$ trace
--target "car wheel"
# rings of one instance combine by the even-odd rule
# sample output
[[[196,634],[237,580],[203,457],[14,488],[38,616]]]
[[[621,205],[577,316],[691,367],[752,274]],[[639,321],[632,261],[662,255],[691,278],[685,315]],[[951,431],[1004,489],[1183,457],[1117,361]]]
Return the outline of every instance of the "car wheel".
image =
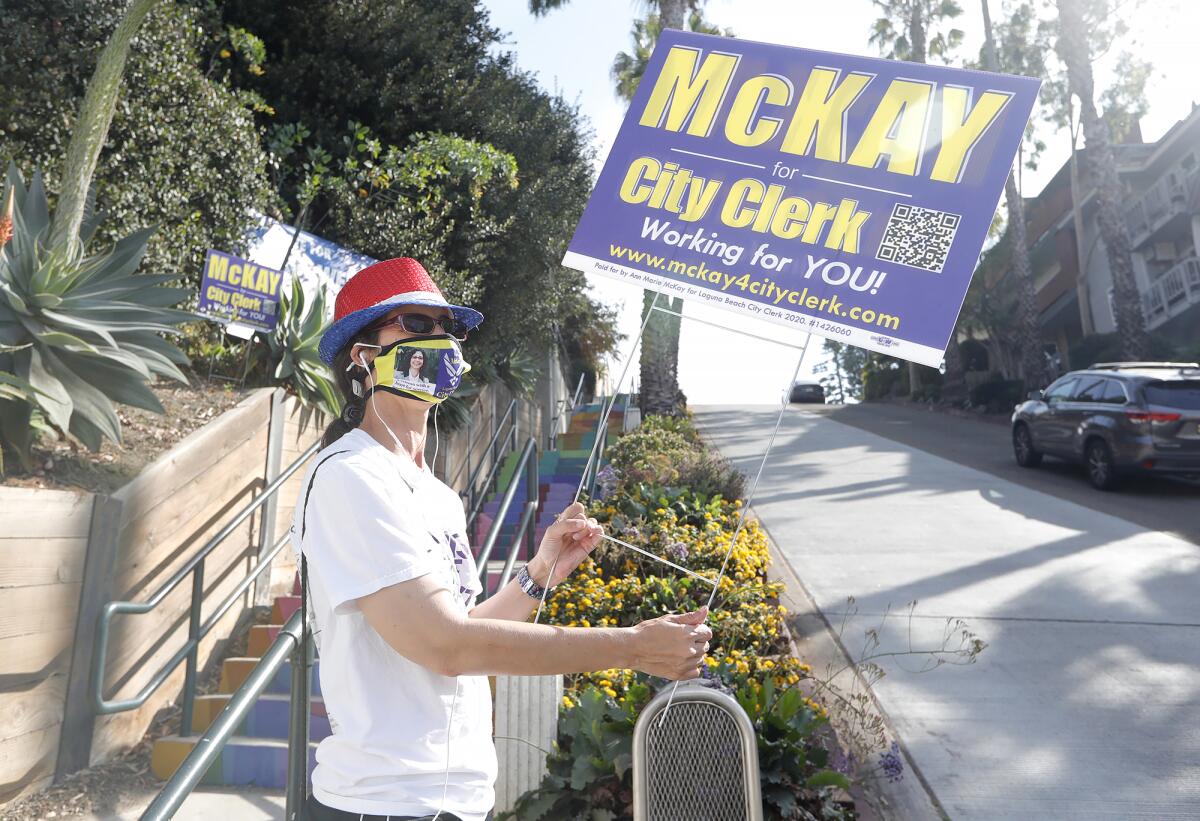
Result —
[[[1112,490],[1117,487],[1119,478],[1111,450],[1103,440],[1093,439],[1087,445],[1085,453],[1085,465],[1089,480],[1094,487],[1100,490]]]
[[[1030,431],[1026,424],[1018,424],[1013,431],[1013,447],[1016,460],[1020,466],[1030,468],[1040,466],[1044,455],[1034,447]]]

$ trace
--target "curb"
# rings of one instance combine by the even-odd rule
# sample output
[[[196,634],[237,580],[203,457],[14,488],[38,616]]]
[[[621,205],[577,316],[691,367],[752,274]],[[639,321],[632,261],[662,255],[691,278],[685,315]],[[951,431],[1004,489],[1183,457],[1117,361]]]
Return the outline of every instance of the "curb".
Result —
[[[797,654],[817,670],[832,664],[840,667],[852,662],[852,657],[777,544],[761,518],[754,512],[754,517],[767,537],[772,561],[768,571],[769,580],[782,583],[784,587],[783,603],[789,611],[788,625]],[[897,782],[890,782],[880,779],[862,789],[856,789],[852,792],[868,799],[870,811],[883,821],[950,821],[950,817],[912,756],[887,712],[855,668],[852,674],[869,697],[872,705],[882,719],[890,735],[898,744],[909,774],[916,778],[905,778]],[[865,760],[865,755],[859,754],[860,760]]]

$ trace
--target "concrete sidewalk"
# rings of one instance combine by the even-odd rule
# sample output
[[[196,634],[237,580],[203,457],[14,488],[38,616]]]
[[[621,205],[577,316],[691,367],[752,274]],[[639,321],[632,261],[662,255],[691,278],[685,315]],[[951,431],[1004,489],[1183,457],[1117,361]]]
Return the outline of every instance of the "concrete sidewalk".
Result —
[[[864,630],[879,626],[884,651],[939,648],[950,618],[963,617],[989,645],[975,666],[918,673],[919,657],[884,659],[887,676],[875,690],[940,803],[953,819],[1198,819],[1200,810],[1200,550],[1193,544],[798,409],[789,410],[753,506],[829,621],[838,625],[849,595],[857,599],[842,635],[847,648],[862,647]],[[701,408],[696,417],[706,437],[744,470],[755,471],[775,418],[775,409]],[[914,618],[882,615],[919,601]]]

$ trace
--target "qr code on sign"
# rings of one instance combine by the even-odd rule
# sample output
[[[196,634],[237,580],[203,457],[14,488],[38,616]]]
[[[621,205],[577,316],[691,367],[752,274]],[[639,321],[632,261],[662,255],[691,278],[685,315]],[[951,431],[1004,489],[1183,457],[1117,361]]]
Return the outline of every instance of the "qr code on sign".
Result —
[[[895,205],[876,256],[881,260],[910,266],[937,273],[942,272],[955,235],[961,221],[960,215],[900,203]]]

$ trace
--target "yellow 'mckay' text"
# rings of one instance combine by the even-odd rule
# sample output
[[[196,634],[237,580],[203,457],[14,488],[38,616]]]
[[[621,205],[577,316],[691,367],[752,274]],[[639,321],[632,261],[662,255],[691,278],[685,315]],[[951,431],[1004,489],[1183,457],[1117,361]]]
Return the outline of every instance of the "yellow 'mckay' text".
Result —
[[[705,137],[713,135],[719,113],[729,93],[734,95],[723,125],[723,138],[736,146],[755,147],[774,142],[780,152],[868,168],[884,167],[889,172],[957,184],[973,147],[996,120],[1012,96],[1007,92],[986,90],[973,99],[974,89],[913,79],[892,79],[860,134],[848,134],[848,112],[877,75],[815,66],[804,79],[772,74],[756,75],[732,87],[740,55],[676,46],[669,50],[638,123],[644,126]],[[929,121],[935,114],[940,121],[939,137],[930,135]],[[935,149],[927,173],[920,167],[928,149]],[[804,80],[798,90],[794,80]]]
[[[223,256],[213,255],[208,258],[208,275],[211,280],[256,291],[268,297],[277,297],[279,285],[282,276],[280,272],[247,262],[243,264],[230,264],[230,260]]]

